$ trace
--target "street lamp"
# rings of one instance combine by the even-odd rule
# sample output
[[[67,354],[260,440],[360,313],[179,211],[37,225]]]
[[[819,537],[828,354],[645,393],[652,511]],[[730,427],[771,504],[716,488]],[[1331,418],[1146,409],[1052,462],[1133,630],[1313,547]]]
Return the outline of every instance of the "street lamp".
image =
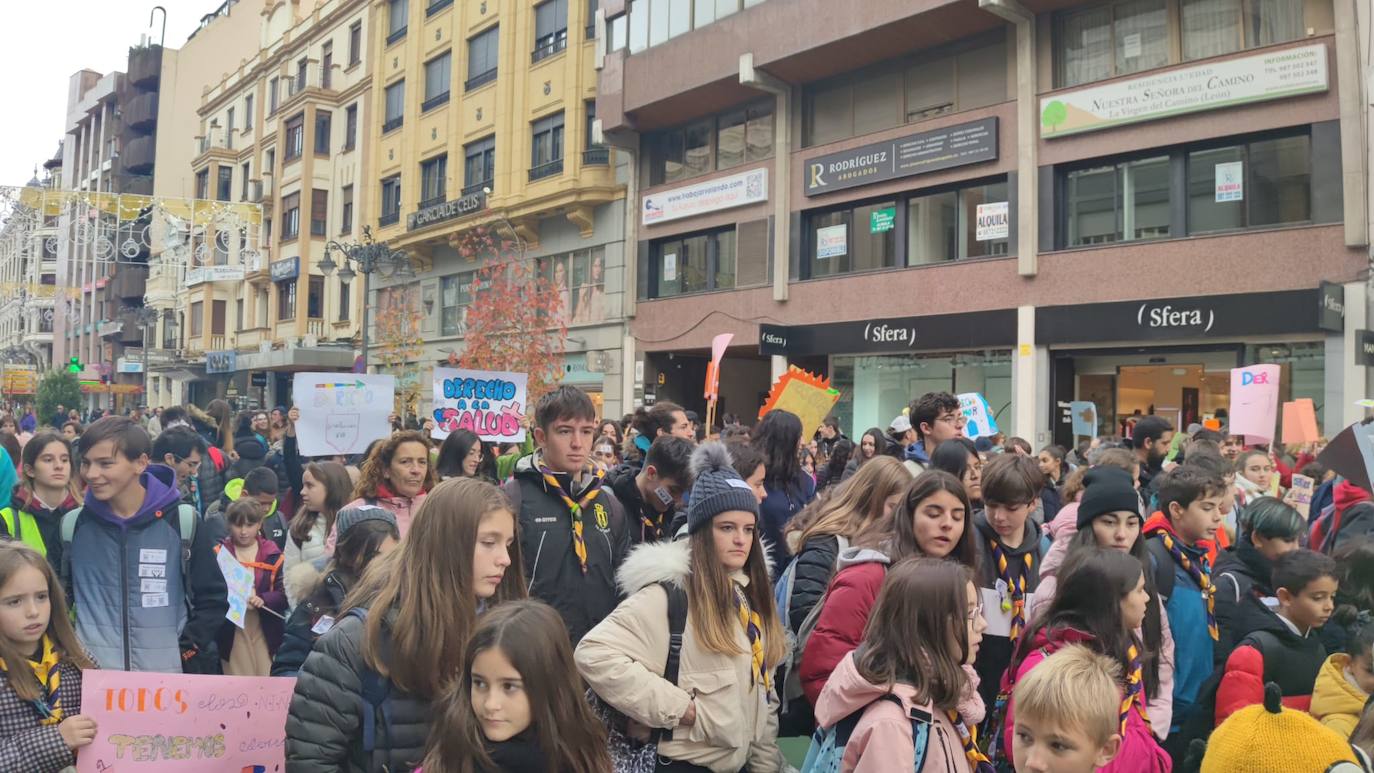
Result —
[[[142,374],[144,383],[143,396],[141,402],[142,407],[146,409],[148,405],[149,379],[148,369],[149,365],[149,348],[148,333],[149,329],[155,329],[159,315],[157,310],[150,307],[144,306],[138,308],[135,313],[135,322],[142,332]]]
[[[324,256],[318,267],[324,275],[328,276],[338,269],[338,277],[346,286],[357,276],[362,275],[363,316],[361,322],[361,354],[365,373],[367,368],[369,315],[370,304],[369,293],[369,277],[375,271],[385,276],[402,280],[414,278],[415,274],[408,254],[374,241],[369,226],[363,226],[361,243],[343,244],[333,240],[326,243]],[[342,265],[335,263],[331,254],[335,250],[342,255]]]

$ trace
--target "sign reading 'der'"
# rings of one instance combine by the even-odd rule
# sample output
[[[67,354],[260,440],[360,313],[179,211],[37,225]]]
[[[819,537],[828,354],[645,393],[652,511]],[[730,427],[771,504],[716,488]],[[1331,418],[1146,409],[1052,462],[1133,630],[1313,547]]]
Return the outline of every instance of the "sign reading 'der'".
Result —
[[[896,139],[817,157],[806,162],[806,195],[810,196],[971,164],[997,159],[997,117],[988,117],[983,119],[918,133]]]

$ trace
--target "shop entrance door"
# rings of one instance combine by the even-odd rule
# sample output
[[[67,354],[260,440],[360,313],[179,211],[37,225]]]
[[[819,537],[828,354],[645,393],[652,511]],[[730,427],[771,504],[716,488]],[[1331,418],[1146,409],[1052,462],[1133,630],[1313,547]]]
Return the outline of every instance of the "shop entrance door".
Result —
[[[1204,405],[1208,414],[1229,406],[1229,374],[1210,373],[1200,364],[1121,366],[1118,371],[1113,419],[1116,433],[1125,436],[1129,426],[1141,416],[1155,414],[1167,419],[1175,428],[1185,429],[1191,424],[1201,422]]]

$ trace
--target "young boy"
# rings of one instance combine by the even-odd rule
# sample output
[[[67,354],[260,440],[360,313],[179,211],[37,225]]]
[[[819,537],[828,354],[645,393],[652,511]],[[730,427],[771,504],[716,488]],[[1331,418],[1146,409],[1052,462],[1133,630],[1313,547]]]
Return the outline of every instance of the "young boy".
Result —
[[[1145,523],[1150,568],[1153,573],[1155,586],[1164,603],[1175,644],[1172,735],[1190,718],[1200,687],[1214,673],[1213,649],[1219,634],[1214,615],[1214,594],[1207,548],[1222,524],[1222,499],[1230,495],[1222,480],[1187,465],[1175,468],[1162,476],[1158,487],[1160,510]],[[1185,750],[1179,749],[1174,759],[1179,760]]]
[[[1374,690],[1374,622],[1364,625],[1350,644],[1351,654],[1333,654],[1326,661],[1317,677],[1313,690],[1310,713],[1324,724],[1345,737],[1350,737],[1364,713],[1364,708]]]
[[[694,447],[691,442],[673,435],[662,435],[653,441],[641,466],[630,463],[621,464],[607,473],[607,484],[635,523],[630,530],[632,543],[654,542],[664,539],[673,520],[676,509],[682,507],[683,493],[691,487],[690,457]]]
[[[1019,773],[1091,773],[1109,764],[1117,755],[1121,742],[1119,712],[1121,700],[1120,670],[1114,662],[1079,645],[1072,645],[1053,653],[1016,685],[1014,696],[1016,711],[1012,744],[1015,769]]]
[[[230,505],[244,497],[249,497],[257,501],[265,514],[262,524],[262,534],[277,545],[278,550],[284,550],[287,531],[283,518],[278,509],[279,480],[275,472],[269,467],[264,466],[251,469],[241,478],[236,478],[225,483],[222,499],[210,508],[204,519],[217,543],[228,534],[228,527],[224,515]]]
[[[1240,617],[1245,635],[1228,659],[1217,691],[1216,720],[1218,725],[1238,709],[1263,702],[1265,684],[1272,682],[1280,687],[1284,706],[1304,711],[1310,708],[1314,684],[1326,659],[1326,650],[1314,630],[1324,625],[1332,613],[1338,584],[1336,562],[1328,556],[1304,549],[1285,554],[1275,562],[1272,582],[1277,594],[1277,609],[1271,609],[1271,602],[1252,594],[1245,602]]]
[[[978,583],[988,625],[974,665],[980,679],[979,690],[986,706],[994,705],[1003,674],[1009,665],[1014,647],[1028,619],[1032,595],[1038,584],[1042,554],[1041,527],[1029,517],[1035,508],[1045,478],[1032,458],[1014,454],[1002,454],[987,463],[982,471],[982,494],[986,509],[973,517],[973,537],[979,553]]]
[[[74,605],[77,634],[101,667],[135,671],[217,673],[219,666],[214,640],[227,610],[226,585],[215,558],[210,530],[196,527],[199,520],[191,506],[181,504],[173,469],[149,463],[150,441],[147,432],[126,417],[108,417],[94,423],[81,438],[82,472],[88,486],[83,507],[69,512],[62,521],[63,543],[62,576]]]

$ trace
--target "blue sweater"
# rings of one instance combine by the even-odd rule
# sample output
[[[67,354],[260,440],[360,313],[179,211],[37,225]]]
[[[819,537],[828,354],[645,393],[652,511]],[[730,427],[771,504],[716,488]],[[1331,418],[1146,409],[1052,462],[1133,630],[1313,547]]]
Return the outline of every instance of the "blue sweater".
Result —
[[[1159,536],[1151,536],[1147,543],[1156,579],[1156,586],[1165,590],[1172,584],[1172,592],[1163,598],[1175,646],[1172,730],[1177,730],[1187,719],[1196,701],[1200,687],[1214,673],[1213,650],[1215,643],[1210,634],[1207,622],[1207,606],[1200,587],[1189,572],[1183,569],[1172,557]],[[1175,538],[1176,543],[1191,560],[1200,564],[1207,556],[1204,549],[1184,545]],[[1168,581],[1166,573],[1173,573],[1172,581]]]

